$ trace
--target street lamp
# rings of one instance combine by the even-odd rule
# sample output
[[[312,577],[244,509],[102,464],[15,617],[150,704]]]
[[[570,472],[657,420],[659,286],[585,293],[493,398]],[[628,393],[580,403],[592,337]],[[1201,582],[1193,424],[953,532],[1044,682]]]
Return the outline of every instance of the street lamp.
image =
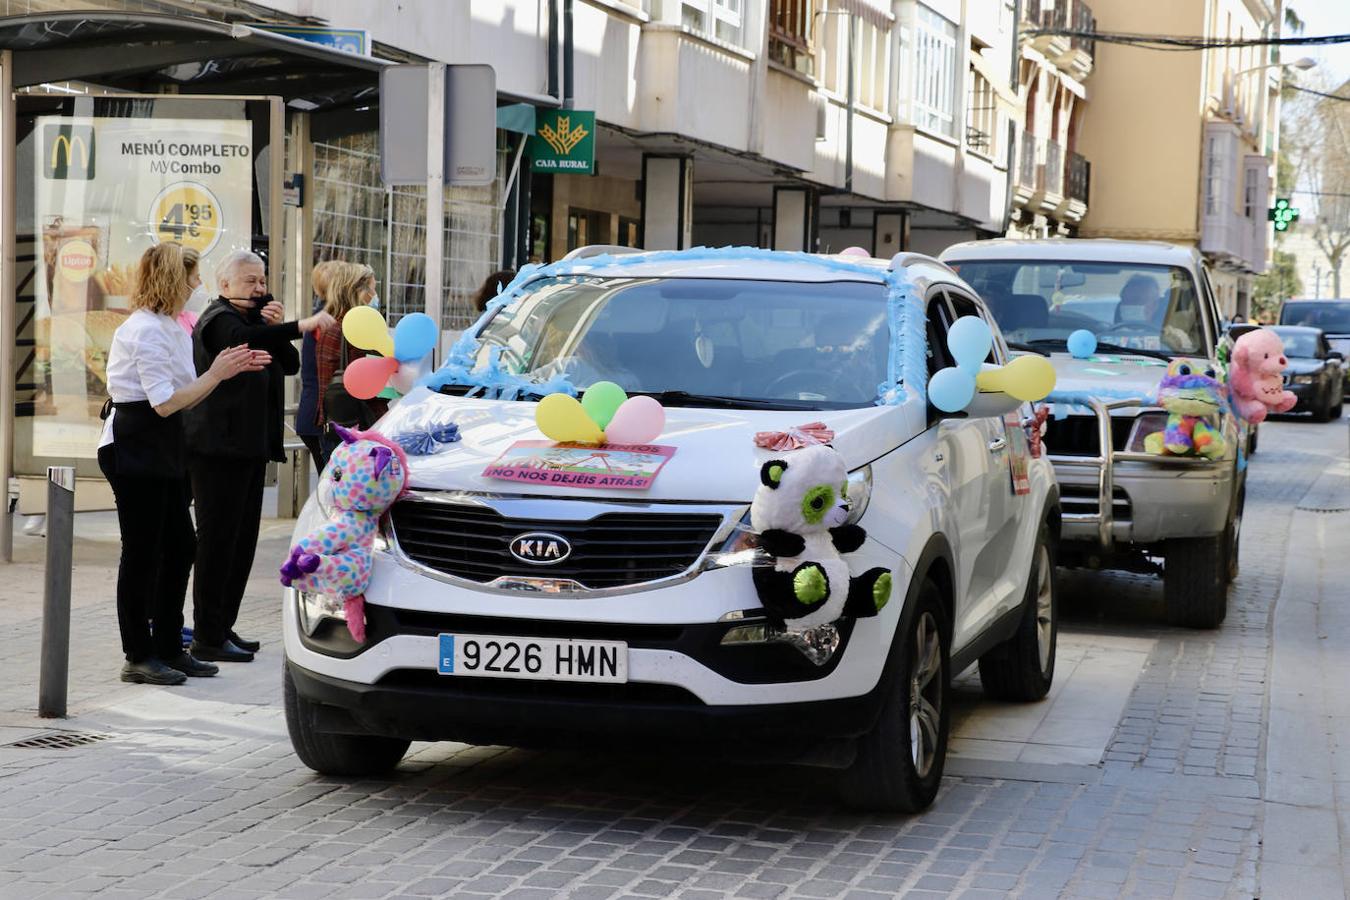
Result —
[[[1297,60],[1289,62],[1271,63],[1248,68],[1234,73],[1233,78],[1236,79],[1248,74],[1273,68],[1293,68],[1304,72],[1318,66],[1318,61],[1310,57],[1303,57]]]

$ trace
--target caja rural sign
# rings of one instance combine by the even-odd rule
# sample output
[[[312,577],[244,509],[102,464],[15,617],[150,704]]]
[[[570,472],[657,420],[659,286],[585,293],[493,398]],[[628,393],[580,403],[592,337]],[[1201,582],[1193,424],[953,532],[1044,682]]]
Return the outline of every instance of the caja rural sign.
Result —
[[[533,171],[558,174],[592,174],[594,170],[595,140],[595,112],[589,111],[554,109],[539,109],[536,118],[536,132],[530,143]]]

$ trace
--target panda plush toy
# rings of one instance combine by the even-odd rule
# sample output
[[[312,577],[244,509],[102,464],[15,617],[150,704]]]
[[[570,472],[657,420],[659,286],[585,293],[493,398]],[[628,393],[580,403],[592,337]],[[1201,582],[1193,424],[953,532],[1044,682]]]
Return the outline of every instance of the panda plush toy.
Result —
[[[773,565],[756,565],[752,571],[757,593],[771,623],[790,632],[803,632],[845,617],[875,616],[888,601],[892,587],[892,574],[884,568],[874,568],[854,578],[841,554],[857,551],[867,536],[862,527],[846,523],[850,508],[847,493],[847,474],[843,458],[827,444],[814,444],[777,455],[760,466],[760,483],[751,506],[751,526],[758,536],[759,548],[773,558]]]

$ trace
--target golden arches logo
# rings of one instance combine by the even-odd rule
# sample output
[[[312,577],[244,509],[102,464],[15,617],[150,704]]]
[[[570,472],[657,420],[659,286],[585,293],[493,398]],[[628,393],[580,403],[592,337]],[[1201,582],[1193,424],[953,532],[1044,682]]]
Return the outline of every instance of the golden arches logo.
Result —
[[[48,147],[45,157],[44,174],[51,179],[93,179],[96,155],[94,130],[92,126],[53,124],[46,127],[45,136]]]
[[[538,130],[539,136],[543,138],[556,153],[565,156],[570,154],[572,150],[591,133],[580,122],[574,130],[571,126],[570,116],[558,116],[556,129],[551,125],[547,124]]]

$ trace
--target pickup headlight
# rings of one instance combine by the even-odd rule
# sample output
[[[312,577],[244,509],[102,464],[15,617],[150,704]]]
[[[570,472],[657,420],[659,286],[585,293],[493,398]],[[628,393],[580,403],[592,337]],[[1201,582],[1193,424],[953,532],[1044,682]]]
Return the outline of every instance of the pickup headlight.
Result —
[[[296,595],[300,626],[307,636],[313,636],[324,619],[333,619],[346,622],[346,612],[342,601],[323,594],[296,590]]]
[[[1141,453],[1146,452],[1145,441],[1148,436],[1165,430],[1168,416],[1163,412],[1150,412],[1137,416],[1126,448],[1129,452]]]
[[[1291,380],[1293,384],[1313,384],[1316,380],[1316,376],[1312,375],[1294,375]]]

